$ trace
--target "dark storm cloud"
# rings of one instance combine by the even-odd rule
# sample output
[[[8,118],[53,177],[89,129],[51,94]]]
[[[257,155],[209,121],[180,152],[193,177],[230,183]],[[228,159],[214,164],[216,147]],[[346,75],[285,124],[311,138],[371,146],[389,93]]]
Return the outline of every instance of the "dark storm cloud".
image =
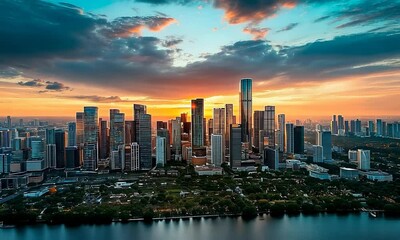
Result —
[[[45,89],[51,91],[61,91],[70,90],[70,87],[65,86],[63,83],[57,82],[46,81],[46,85]]]
[[[41,79],[31,79],[33,80],[23,81],[19,81],[17,84],[21,86],[30,87],[37,87],[42,88],[45,90],[41,90],[40,93],[52,91],[56,91],[58,92],[68,90],[72,89],[71,88],[62,83],[55,81],[45,81]]]
[[[299,23],[292,23],[288,25],[277,31],[278,33],[280,32],[289,31],[293,29],[299,25]]]

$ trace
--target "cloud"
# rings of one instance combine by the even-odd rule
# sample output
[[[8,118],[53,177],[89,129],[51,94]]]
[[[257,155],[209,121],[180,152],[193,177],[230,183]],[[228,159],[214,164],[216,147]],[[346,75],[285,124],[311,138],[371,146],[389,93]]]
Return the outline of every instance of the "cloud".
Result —
[[[174,18],[164,17],[159,16],[143,17],[138,17],[121,17],[116,19],[110,23],[109,22],[109,27],[102,29],[102,33],[110,37],[120,37],[125,38],[129,37],[133,35],[139,36],[145,28],[154,32],[162,31],[161,30],[170,25],[177,22]]]
[[[350,5],[349,7],[343,10],[339,11],[335,13],[337,17],[350,20],[336,27],[339,28],[337,29],[350,27],[363,25],[380,24],[385,23],[385,25],[397,25],[400,18],[400,1],[396,0],[383,0],[381,1],[362,1],[358,3]]]
[[[45,86],[45,82],[43,80],[39,79],[32,79],[34,80],[24,81],[26,82],[21,81],[17,83],[18,85],[30,87],[40,87]]]
[[[271,29],[267,28],[261,28],[249,26],[247,26],[247,27],[243,29],[243,32],[253,35],[253,39],[256,40],[264,39],[268,33],[268,31]]]
[[[61,91],[70,90],[71,88],[62,83],[54,81],[46,81],[39,79],[32,79],[34,80],[23,81],[19,81],[17,84],[21,86],[32,87],[37,87],[45,89],[40,91],[38,92],[41,93],[52,91],[56,91],[59,92]]]
[[[255,1],[241,0],[214,0],[214,7],[224,9],[225,12],[224,17],[230,24],[236,24],[248,22],[254,23],[258,23],[263,20],[274,15],[279,9],[284,8],[293,8],[296,4],[297,1],[293,0],[271,0],[267,1],[259,0]]]
[[[292,23],[288,25],[277,31],[278,33],[280,32],[289,31],[293,29],[299,25],[299,23]]]
[[[314,20],[314,23],[321,22],[330,18],[332,16],[323,16]]]

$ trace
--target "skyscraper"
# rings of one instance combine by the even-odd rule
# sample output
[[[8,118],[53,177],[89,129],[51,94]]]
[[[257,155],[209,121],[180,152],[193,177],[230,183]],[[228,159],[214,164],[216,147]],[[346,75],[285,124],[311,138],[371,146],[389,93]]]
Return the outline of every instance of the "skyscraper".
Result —
[[[233,104],[227,104],[225,105],[226,113],[226,121],[225,125],[226,129],[225,134],[225,145],[226,149],[229,149],[230,133],[230,125],[233,124]]]
[[[291,154],[295,153],[294,152],[294,125],[291,123],[287,123],[286,126],[286,134],[285,132],[286,140],[286,153]]]
[[[125,143],[125,117],[124,113],[119,113],[121,112],[117,109],[110,109],[110,152],[117,150],[120,145],[124,145]]]
[[[207,123],[207,125],[206,129],[208,129],[208,139],[207,144],[211,144],[211,136],[213,133],[213,119],[209,119]]]
[[[126,145],[130,145],[131,143],[136,141],[135,138],[136,137],[135,130],[135,122],[133,121],[125,121],[125,143]]]
[[[269,169],[274,170],[278,170],[279,166],[279,153],[277,149],[268,148],[268,147],[263,150],[264,156],[264,164],[266,167],[267,165]]]
[[[252,113],[253,115],[252,108],[252,79],[241,79],[240,86],[240,91],[239,95],[240,103],[239,102],[240,109],[241,129],[242,133],[241,136],[242,140],[240,141],[250,143],[248,144],[250,151],[252,146],[251,140],[252,122]]]
[[[231,168],[234,168],[241,167],[241,159],[242,161],[241,154],[241,137],[242,135],[241,126],[236,124],[231,124],[230,127],[230,146],[229,150],[230,154],[230,164]]]
[[[329,131],[317,131],[317,145],[319,145],[323,147],[323,159],[324,161],[328,160],[332,160],[332,141],[331,132]]]
[[[76,142],[78,146],[84,143],[84,113],[82,112],[77,112],[76,115]]]
[[[166,129],[161,128],[163,129],[158,129],[157,132],[157,136],[162,137],[164,137],[166,140],[166,161],[170,161],[171,159],[171,151],[170,142],[169,131]]]
[[[304,126],[295,126],[294,129],[294,153],[297,154],[303,154],[304,152]]]
[[[164,137],[157,136],[156,139],[156,162],[157,166],[163,167],[165,165],[166,161],[166,142],[166,138]]]
[[[331,126],[331,130],[332,134],[337,135],[338,133],[338,123],[336,119],[336,115],[333,115],[332,117]]]
[[[225,140],[226,136],[225,134],[226,128],[225,123],[226,125],[226,112],[225,108],[214,108],[213,111],[213,134],[217,135],[221,135],[222,139],[222,145],[223,143],[222,152],[223,156],[225,156]]]
[[[323,163],[323,147],[319,145],[313,145],[313,162],[316,163]]]
[[[275,106],[267,106],[265,107],[264,120],[264,124],[265,136],[268,140],[268,147],[274,149],[275,149]]]
[[[182,154],[181,137],[181,129],[182,131],[181,123],[181,119],[180,117],[176,117],[176,119],[172,119],[171,121],[172,125],[172,140],[173,150],[175,154],[175,160],[179,160],[180,155]]]
[[[224,145],[223,138],[221,134],[212,134],[211,139],[211,157],[212,163],[216,166],[220,166],[224,161]]]
[[[98,139],[98,107],[84,107],[84,137],[83,164],[85,169],[94,171],[97,167],[97,163],[98,155],[97,157]]]
[[[61,168],[65,168],[65,131],[61,129],[57,129],[55,132],[55,136],[56,152],[56,168],[61,169]]]
[[[278,123],[279,135],[278,144],[278,148],[280,152],[284,152],[285,148],[285,123],[286,125],[285,118],[285,114],[279,114],[278,117]]]
[[[99,123],[99,158],[102,159],[106,159],[109,155],[110,150],[109,145],[109,137],[108,130],[107,121],[100,118]]]
[[[376,136],[382,136],[383,130],[382,119],[376,119]]]
[[[366,171],[370,170],[370,150],[366,150],[358,149],[357,154],[357,158],[358,168],[361,170],[366,170]]]
[[[140,159],[140,166],[142,170],[148,170],[152,168],[152,158],[151,154],[152,150],[151,137],[151,115],[149,114],[139,114],[138,121],[137,140],[138,145],[139,143],[140,149],[139,153]]]
[[[261,132],[264,128],[264,111],[254,111],[254,118],[253,116],[254,124],[254,132],[253,136],[254,136],[253,140],[253,144],[255,147],[256,148],[260,150],[260,154],[261,153],[263,149],[260,148],[263,148],[263,140],[264,136],[260,136],[260,130]]]
[[[56,168],[56,164],[57,154],[56,144],[47,144],[46,147],[46,153],[45,164],[45,168]],[[34,154],[33,147],[32,149],[32,159],[37,158],[33,156],[36,156],[36,150]],[[34,143],[36,143],[36,141],[31,142]]]
[[[204,99],[195,99],[191,101],[191,118],[192,128],[191,126],[192,132],[192,148],[204,147],[205,143],[204,138],[205,133],[204,114]]]
[[[65,149],[66,155],[66,168],[69,169],[73,169],[79,167],[80,163],[79,158],[79,154],[78,147],[76,146],[69,146]]]
[[[68,146],[77,146],[76,141],[76,123],[74,122],[69,122],[68,125]]]
[[[344,124],[344,119],[342,115],[338,115],[338,130],[343,130],[345,129]]]

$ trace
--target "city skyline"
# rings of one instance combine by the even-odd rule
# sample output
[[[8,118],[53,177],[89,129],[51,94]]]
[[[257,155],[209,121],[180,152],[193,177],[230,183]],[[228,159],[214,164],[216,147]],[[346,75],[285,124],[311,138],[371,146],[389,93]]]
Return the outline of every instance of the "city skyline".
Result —
[[[107,116],[109,109],[117,108],[127,113],[133,103],[148,105],[148,112],[156,119],[168,119],[190,110],[190,99],[205,98],[204,116],[211,117],[213,108],[223,108],[225,103],[234,104],[234,115],[239,116],[237,79],[253,78],[253,110],[262,110],[266,105],[277,106],[277,113],[285,113],[296,118],[329,116],[335,113],[351,117],[374,116],[397,116],[399,107],[400,90],[399,71],[400,48],[397,44],[400,40],[399,27],[396,20],[399,16],[399,1],[325,1],[301,0],[267,1],[222,0],[206,1],[158,1],[144,0],[120,1],[104,0],[92,2],[72,0],[61,3],[51,0],[47,1],[5,0],[0,3],[0,33],[2,37],[0,48],[0,108],[5,116],[51,116],[70,117],[83,106],[98,106],[100,117]]]

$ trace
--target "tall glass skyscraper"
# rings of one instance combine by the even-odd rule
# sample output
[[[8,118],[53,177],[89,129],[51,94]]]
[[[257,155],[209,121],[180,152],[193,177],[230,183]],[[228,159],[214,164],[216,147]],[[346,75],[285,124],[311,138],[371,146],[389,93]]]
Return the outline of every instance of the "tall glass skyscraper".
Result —
[[[77,146],[76,141],[76,123],[74,122],[69,122],[68,125],[68,146]]]
[[[226,121],[226,113],[225,108],[214,108],[213,111],[213,134],[216,135],[221,135],[222,139],[223,148],[222,149],[222,153],[224,157],[225,155],[225,135],[226,125],[225,127]]]
[[[264,126],[264,111],[254,111],[254,134],[253,145],[258,149],[262,152],[263,144],[263,139],[264,137],[262,133],[260,136],[260,130],[263,134]]]
[[[98,155],[97,151],[98,147],[98,107],[84,107],[84,139],[84,143],[83,164],[85,169],[94,171],[97,167],[97,159]]]
[[[122,113],[117,109],[110,109],[110,152],[117,150],[120,145],[124,145],[125,143],[125,115]]]
[[[285,118],[285,114],[279,114],[278,117],[278,126],[279,132],[278,147],[280,152],[284,152],[285,148],[285,125],[286,123]]]
[[[78,146],[84,143],[84,113],[82,112],[77,112],[76,115],[76,143]]]
[[[198,147],[202,147],[205,145],[205,141],[204,137],[205,133],[204,114],[204,99],[195,99],[191,101],[191,116],[192,120],[191,121],[192,125],[191,130],[192,128],[192,147],[194,148]]]
[[[252,120],[252,79],[242,79],[240,83],[240,90],[239,97],[240,101],[239,106],[240,106],[241,132],[241,141],[243,142],[247,142],[250,150],[252,146],[251,142]]]
[[[226,113],[226,130],[225,135],[226,139],[225,142],[225,146],[228,150],[229,149],[230,133],[230,125],[233,124],[233,104],[227,104],[225,105]]]
[[[268,140],[268,147],[272,149],[275,149],[275,106],[265,106],[264,119],[264,126],[265,134]]]

